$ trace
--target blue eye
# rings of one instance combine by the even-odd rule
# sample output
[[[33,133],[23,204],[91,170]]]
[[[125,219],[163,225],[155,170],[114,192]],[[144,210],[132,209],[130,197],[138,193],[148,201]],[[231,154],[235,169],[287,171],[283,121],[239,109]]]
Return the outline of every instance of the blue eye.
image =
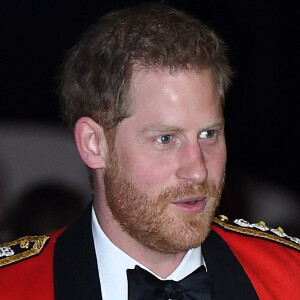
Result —
[[[206,130],[201,132],[199,137],[202,139],[208,139],[213,138],[215,134],[215,130]]]
[[[171,141],[171,136],[169,135],[162,135],[164,136],[159,136],[156,140],[158,143],[163,144],[169,144]]]

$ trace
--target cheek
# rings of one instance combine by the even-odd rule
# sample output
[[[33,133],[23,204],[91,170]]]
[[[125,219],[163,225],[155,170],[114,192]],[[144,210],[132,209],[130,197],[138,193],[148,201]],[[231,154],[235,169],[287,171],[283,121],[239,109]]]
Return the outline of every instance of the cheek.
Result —
[[[136,187],[148,193],[151,192],[156,193],[156,190],[161,191],[161,187],[167,185],[169,180],[172,173],[172,164],[167,160],[170,158],[166,158],[159,156],[147,154],[141,151],[137,153],[135,152],[133,153],[127,152],[120,156],[120,164],[123,170],[125,175],[136,185]]]
[[[218,182],[223,176],[225,169],[227,155],[226,152],[226,147],[224,142],[224,145],[223,145],[214,151],[210,156],[207,167],[208,169],[209,176],[211,180]]]

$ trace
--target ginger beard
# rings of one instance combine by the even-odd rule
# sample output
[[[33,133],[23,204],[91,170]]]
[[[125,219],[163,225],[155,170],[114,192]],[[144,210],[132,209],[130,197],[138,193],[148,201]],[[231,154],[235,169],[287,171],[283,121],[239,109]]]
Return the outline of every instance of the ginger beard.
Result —
[[[198,247],[204,241],[211,229],[211,226],[215,215],[215,211],[219,204],[221,192],[224,184],[224,179],[223,177],[218,187],[211,183],[205,182],[199,185],[190,185],[168,188],[156,197],[150,197],[144,192],[137,188],[128,178],[118,163],[115,151],[113,149],[112,153],[110,167],[105,176],[105,188],[107,204],[111,211],[114,218],[129,235],[147,248],[163,253],[176,253],[185,252],[191,248]],[[176,211],[170,207],[170,202],[196,195],[203,195],[207,196],[207,202],[204,210],[199,213],[187,213]]]

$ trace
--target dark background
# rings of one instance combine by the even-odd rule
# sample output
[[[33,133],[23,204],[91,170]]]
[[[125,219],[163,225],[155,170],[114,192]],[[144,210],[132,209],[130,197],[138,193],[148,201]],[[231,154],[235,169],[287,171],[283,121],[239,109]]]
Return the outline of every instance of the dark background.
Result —
[[[230,60],[235,71],[235,79],[227,97],[225,110],[228,151],[227,179],[233,190],[224,192],[236,199],[233,205],[226,202],[225,207],[234,218],[243,211],[243,195],[239,193],[241,174],[246,174],[258,181],[262,180],[290,190],[299,196],[299,145],[298,141],[299,127],[299,57],[300,53],[299,40],[299,6],[297,2],[252,0],[232,1],[213,0],[209,1],[174,1],[167,2],[198,17],[213,28],[230,47]],[[55,90],[57,83],[55,79],[67,50],[74,45],[83,31],[103,14],[112,9],[117,9],[143,1],[48,0],[40,1],[27,0],[23,1],[9,0],[2,4],[1,23],[1,98],[0,121],[24,121],[61,123],[58,100]]]

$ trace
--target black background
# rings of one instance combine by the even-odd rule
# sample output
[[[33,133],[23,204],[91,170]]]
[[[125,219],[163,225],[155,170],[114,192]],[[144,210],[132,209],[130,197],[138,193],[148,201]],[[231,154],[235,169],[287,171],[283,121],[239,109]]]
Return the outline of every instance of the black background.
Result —
[[[193,14],[212,27],[230,47],[230,60],[235,71],[233,85],[228,94],[225,111],[228,152],[227,178],[241,171],[257,178],[262,178],[289,189],[299,195],[299,144],[298,140],[299,128],[299,57],[300,53],[299,40],[299,6],[296,1],[264,1],[260,0],[244,1],[186,1],[168,1],[169,4]],[[50,0],[38,1],[29,0],[23,1],[10,0],[2,4],[1,49],[1,98],[0,121],[11,121],[11,120],[61,123],[58,100],[55,90],[57,83],[55,79],[67,50],[75,44],[82,32],[100,16],[110,10],[140,3],[141,1]]]

